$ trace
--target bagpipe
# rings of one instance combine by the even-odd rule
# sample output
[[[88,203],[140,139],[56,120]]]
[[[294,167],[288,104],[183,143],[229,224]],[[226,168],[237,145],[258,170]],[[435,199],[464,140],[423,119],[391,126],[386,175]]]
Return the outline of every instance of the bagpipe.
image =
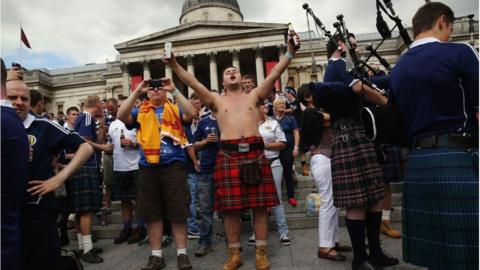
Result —
[[[302,5],[308,15],[312,16],[315,22],[322,30],[324,34],[336,47],[340,48],[335,36],[340,35],[345,42],[347,57],[347,73],[359,80],[364,84],[369,86],[382,95],[388,95],[383,89],[389,88],[388,79],[386,83],[380,78],[372,79],[368,77],[367,70],[372,70],[375,75],[378,71],[367,64],[368,60],[373,56],[377,58],[382,65],[390,72],[391,66],[377,51],[386,39],[391,38],[393,31],[397,28],[406,45],[409,46],[412,42],[407,31],[403,26],[400,19],[394,10],[391,1],[387,0],[383,0],[385,6],[378,0],[376,0],[377,12],[377,29],[382,37],[382,41],[374,47],[371,43],[365,48],[370,54],[365,60],[361,59],[356,52],[356,43],[353,43],[350,38],[355,36],[349,32],[343,14],[336,17],[337,21],[333,25],[336,31],[333,35],[325,27],[307,4]],[[363,105],[359,112],[361,121],[368,139],[374,141],[402,146],[409,146],[409,142],[406,130],[403,126],[402,118],[398,106],[395,102],[390,101],[387,105],[379,106],[367,106]],[[310,83],[310,89],[316,105],[322,107],[329,112],[333,112],[339,115],[353,113],[349,108],[358,108],[358,103],[354,104],[353,91],[347,91],[348,86],[341,83]],[[390,30],[382,16],[382,12],[395,22],[395,26]],[[322,102],[325,100],[329,100],[329,102]]]

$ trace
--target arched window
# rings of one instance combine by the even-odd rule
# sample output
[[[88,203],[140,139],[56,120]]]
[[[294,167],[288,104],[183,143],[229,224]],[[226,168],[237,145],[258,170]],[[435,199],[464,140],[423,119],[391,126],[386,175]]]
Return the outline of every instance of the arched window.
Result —
[[[209,13],[208,12],[204,12],[203,15],[203,20],[208,21],[209,19]]]

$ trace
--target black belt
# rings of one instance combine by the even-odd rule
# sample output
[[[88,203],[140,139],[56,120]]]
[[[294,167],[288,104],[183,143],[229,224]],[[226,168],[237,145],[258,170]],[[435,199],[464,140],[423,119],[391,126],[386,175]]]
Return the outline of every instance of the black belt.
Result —
[[[447,147],[469,149],[474,148],[478,148],[478,137],[468,133],[450,133],[448,134],[435,135],[424,137],[419,137],[414,140],[414,149],[424,148]]]
[[[274,164],[272,163],[275,162],[277,160],[279,160],[279,157],[275,157],[277,158],[268,159],[270,165]]]
[[[230,151],[234,151],[238,152],[239,150],[239,144],[221,144],[221,149],[223,150]],[[255,150],[264,150],[264,144],[262,143],[254,143],[252,144],[247,144],[249,145],[249,149],[250,151]]]

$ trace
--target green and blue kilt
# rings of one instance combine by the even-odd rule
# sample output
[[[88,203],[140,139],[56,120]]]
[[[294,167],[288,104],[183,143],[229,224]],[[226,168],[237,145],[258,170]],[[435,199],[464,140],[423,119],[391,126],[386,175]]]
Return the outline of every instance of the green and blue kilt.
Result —
[[[384,198],[385,194],[385,184],[383,180],[383,174],[379,164],[374,144],[367,139],[363,127],[358,120],[351,119],[339,119],[334,123],[333,130],[332,156],[331,160],[332,170],[332,178],[334,201],[334,205],[339,208],[362,207],[367,207]]]
[[[102,199],[103,193],[99,181],[99,172],[98,168],[90,167],[82,167],[66,182],[67,196],[67,209],[69,213],[96,212],[102,207]]]
[[[409,160],[405,170],[404,179],[403,208],[403,253],[404,261],[431,269],[460,269],[464,270],[478,269],[479,249],[478,239],[479,235],[479,199],[478,148],[474,151],[442,147],[438,148],[415,150],[409,155]]]

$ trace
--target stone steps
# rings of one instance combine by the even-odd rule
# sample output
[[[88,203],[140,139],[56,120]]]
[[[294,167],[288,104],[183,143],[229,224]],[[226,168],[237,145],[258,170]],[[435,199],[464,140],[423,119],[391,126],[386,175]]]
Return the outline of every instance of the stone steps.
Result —
[[[92,229],[92,233],[96,239],[112,239],[118,236],[122,228],[121,219],[120,214],[115,212],[108,216],[107,221],[116,221],[113,223],[107,223],[110,225],[104,226],[100,225],[98,217],[96,218]],[[318,226],[318,216],[313,217],[307,216],[305,212],[298,212],[296,213],[287,213],[286,216],[289,229],[314,228]],[[401,222],[401,207],[396,206],[392,212],[391,217],[392,222]],[[248,220],[242,222],[242,232],[250,232],[251,222]],[[345,226],[345,210],[340,210],[339,217],[339,226]],[[269,217],[269,228],[272,232],[276,230],[276,226],[273,215]],[[214,224],[214,232],[223,231],[223,226],[220,221],[216,220]],[[69,233],[69,238],[76,241],[76,236],[75,231],[71,230]]]

